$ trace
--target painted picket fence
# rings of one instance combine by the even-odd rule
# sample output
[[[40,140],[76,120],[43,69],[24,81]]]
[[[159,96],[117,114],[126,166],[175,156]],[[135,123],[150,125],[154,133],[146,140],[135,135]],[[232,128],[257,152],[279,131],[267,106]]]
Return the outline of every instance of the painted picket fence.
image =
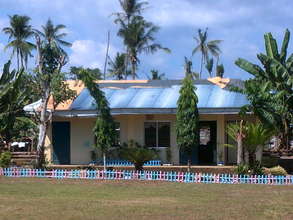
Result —
[[[79,179],[108,180],[144,180],[167,181],[175,182],[198,183],[208,183],[231,184],[258,184],[281,185],[293,185],[293,176],[283,176],[261,175],[246,175],[224,174],[193,173],[185,172],[174,172],[152,171],[126,171],[128,170],[120,171],[121,170],[107,171],[105,172],[101,170],[62,170],[58,169],[54,170],[30,169],[14,168],[0,168],[0,176],[15,177],[34,177],[45,178],[68,179]]]
[[[107,160],[106,163],[107,166],[133,166],[133,163],[126,160]],[[161,160],[153,160],[149,161],[145,163],[144,162],[144,166],[160,166],[162,164]],[[89,163],[91,164],[102,164],[102,161],[93,161],[91,162]]]

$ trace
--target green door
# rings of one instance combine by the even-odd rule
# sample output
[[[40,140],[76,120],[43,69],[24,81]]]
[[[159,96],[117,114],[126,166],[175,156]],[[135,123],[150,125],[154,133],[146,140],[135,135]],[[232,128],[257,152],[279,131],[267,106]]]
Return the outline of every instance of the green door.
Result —
[[[53,163],[56,164],[70,164],[70,122],[53,122],[52,125],[52,133],[53,153]]]

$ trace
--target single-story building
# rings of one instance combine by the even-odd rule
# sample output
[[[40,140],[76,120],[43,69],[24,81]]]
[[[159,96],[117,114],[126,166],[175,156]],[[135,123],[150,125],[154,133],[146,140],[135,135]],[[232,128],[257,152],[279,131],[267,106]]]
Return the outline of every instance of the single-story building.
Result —
[[[110,106],[112,114],[116,123],[118,135],[117,143],[123,143],[132,140],[148,147],[156,148],[159,152],[160,159],[163,163],[182,164],[186,164],[186,156],[178,149],[176,141],[176,114],[177,102],[182,81],[177,80],[100,80],[97,82],[105,94]],[[225,131],[227,124],[239,119],[238,115],[240,108],[248,102],[244,95],[230,91],[226,85],[242,85],[241,80],[231,79],[223,79],[218,77],[205,80],[197,80],[193,82],[197,89],[196,92],[199,100],[198,105],[200,116],[200,146],[198,151],[193,154],[192,164],[215,165],[220,162],[227,164],[232,164],[236,162],[236,149],[224,145],[231,142],[228,137]],[[96,103],[89,93],[81,81],[68,81],[69,86],[77,92],[76,98],[61,104],[57,107],[53,113],[52,122],[49,127],[47,132],[45,153],[47,160],[54,164],[89,164],[92,160],[91,156],[93,149],[94,140],[93,129],[97,114]],[[25,107],[25,111],[31,111],[38,108],[40,102],[36,102]]]

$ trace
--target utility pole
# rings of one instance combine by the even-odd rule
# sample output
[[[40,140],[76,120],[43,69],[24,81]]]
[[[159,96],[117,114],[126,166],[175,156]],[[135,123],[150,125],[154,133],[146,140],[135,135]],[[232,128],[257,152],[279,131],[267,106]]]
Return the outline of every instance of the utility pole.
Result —
[[[108,58],[109,51],[110,41],[110,31],[108,31],[107,38],[107,45],[106,54],[104,66],[103,78],[105,81],[106,77],[106,73]]]

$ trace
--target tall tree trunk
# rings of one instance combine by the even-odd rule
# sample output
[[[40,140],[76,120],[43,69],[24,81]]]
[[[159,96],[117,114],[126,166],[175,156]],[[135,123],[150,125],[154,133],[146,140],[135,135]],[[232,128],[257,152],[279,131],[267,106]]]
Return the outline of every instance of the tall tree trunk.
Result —
[[[239,132],[237,138],[237,164],[239,165],[243,163],[243,140],[242,142],[243,136],[243,120],[240,121],[240,125]]]
[[[201,59],[200,70],[199,79],[201,79],[202,74],[203,60],[204,60],[203,53],[202,54]]]
[[[262,160],[263,148],[263,146],[258,146],[256,151],[255,154],[256,160],[260,162],[261,164]]]
[[[132,79],[135,80],[136,72],[136,62],[132,61]]]
[[[50,88],[47,88],[43,98],[42,100],[41,107],[40,117],[39,132],[37,147],[37,151],[38,159],[37,163],[38,167],[41,167],[45,161],[44,151],[44,147],[47,129],[48,121],[47,110],[47,106],[50,94],[49,89]]]
[[[19,49],[17,49],[17,68],[18,72],[20,68],[19,65],[20,67],[19,60]]]

